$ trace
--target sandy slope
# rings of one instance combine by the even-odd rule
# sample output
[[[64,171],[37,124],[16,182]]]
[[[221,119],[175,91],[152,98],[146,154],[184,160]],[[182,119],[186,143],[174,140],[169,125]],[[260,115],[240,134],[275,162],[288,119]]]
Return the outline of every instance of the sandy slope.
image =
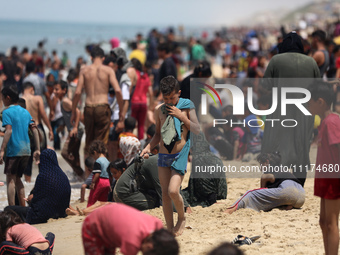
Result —
[[[228,181],[228,198],[220,204],[216,204],[208,208],[195,207],[192,214],[187,215],[187,226],[191,226],[193,229],[187,229],[182,236],[178,237],[181,249],[181,254],[191,255],[204,254],[209,250],[224,241],[230,241],[240,234],[250,236],[262,235],[260,239],[252,245],[242,247],[246,254],[322,254],[323,250],[322,235],[318,224],[319,206],[319,199],[313,196],[314,178],[308,178],[305,187],[307,196],[305,204],[301,210],[282,211],[277,209],[267,212],[263,212],[259,213],[248,209],[243,209],[238,211],[231,215],[224,214],[224,210],[230,205],[247,190],[259,187],[259,179],[251,178],[230,178]],[[44,234],[52,230],[56,235],[55,250],[54,254],[58,255],[73,254],[83,254],[83,250],[81,240],[81,228],[84,217],[78,216],[72,216],[65,219],[55,220],[51,220],[46,224],[35,225]],[[161,207],[145,212],[164,220]],[[312,148],[311,154],[312,162],[315,161],[316,148]],[[233,164],[240,165],[241,163],[233,162]],[[85,204],[80,204],[81,207],[85,207]],[[188,176],[185,180],[187,183]]]

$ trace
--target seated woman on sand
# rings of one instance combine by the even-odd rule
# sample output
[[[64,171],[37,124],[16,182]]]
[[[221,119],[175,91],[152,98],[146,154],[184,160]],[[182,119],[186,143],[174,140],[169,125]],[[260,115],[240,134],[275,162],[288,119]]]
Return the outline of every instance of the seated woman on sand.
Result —
[[[17,206],[8,206],[3,210],[13,210],[19,215],[24,222],[32,224],[46,223],[51,218],[56,219],[66,217],[65,209],[67,208],[70,202],[71,188],[68,178],[59,166],[55,151],[46,148],[41,154],[40,159],[39,174],[36,179],[35,186],[28,199],[30,205],[29,207]]]
[[[262,153],[257,157],[257,161],[261,164],[261,169],[265,172],[261,177],[261,188],[248,191],[230,207],[225,212],[230,214],[241,208],[249,208],[258,211],[268,211],[274,208],[281,208],[287,210],[295,208],[301,208],[305,200],[305,191],[297,178],[291,172],[277,171],[275,170],[280,169],[281,158],[280,153],[276,152],[274,153]]]

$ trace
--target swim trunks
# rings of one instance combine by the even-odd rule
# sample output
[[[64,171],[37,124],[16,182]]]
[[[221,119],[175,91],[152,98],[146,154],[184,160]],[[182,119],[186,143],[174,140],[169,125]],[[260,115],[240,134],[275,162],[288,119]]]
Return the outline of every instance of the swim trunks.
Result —
[[[99,104],[97,105],[86,105],[84,111],[84,120],[86,136],[86,143],[85,150],[87,151],[91,143],[95,140],[99,140],[107,144],[109,135],[109,131],[111,119],[111,110],[108,104]]]
[[[175,159],[179,154],[180,153],[172,154],[167,154],[159,153],[158,156],[158,166],[163,167],[171,167],[171,166]]]

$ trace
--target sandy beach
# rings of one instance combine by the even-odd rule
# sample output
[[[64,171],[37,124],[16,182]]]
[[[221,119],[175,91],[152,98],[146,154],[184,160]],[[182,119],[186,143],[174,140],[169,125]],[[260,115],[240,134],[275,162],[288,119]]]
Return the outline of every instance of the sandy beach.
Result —
[[[225,209],[249,189],[253,189],[260,186],[259,179],[251,178],[227,178],[228,186],[228,196],[226,200],[221,200],[219,203],[207,208],[197,207],[192,208],[193,213],[187,215],[187,227],[182,236],[177,238],[180,245],[180,254],[191,255],[202,255],[224,241],[231,241],[239,234],[250,237],[261,235],[260,239],[250,246],[242,246],[242,250],[247,254],[323,254],[323,247],[321,231],[318,224],[319,210],[319,198],[313,196],[314,178],[308,178],[305,185],[306,195],[306,202],[302,208],[289,211],[284,211],[277,209],[267,212],[258,212],[248,209],[237,210],[234,214],[230,215],[224,213]],[[83,254],[83,248],[81,238],[81,229],[84,216],[69,216],[65,219],[51,220],[45,224],[34,225],[44,234],[50,231],[56,234],[56,238],[54,252],[55,255],[75,254]],[[77,205],[81,208],[85,208],[87,203],[77,203],[76,201],[80,193],[77,187],[81,183],[72,183],[72,197],[71,202],[73,206]],[[144,212],[161,219],[165,225],[162,207]],[[314,147],[310,151],[311,159],[311,163],[315,162],[316,148]],[[234,164],[238,166],[246,163],[228,161],[223,163]],[[189,174],[188,172],[184,179],[183,188],[187,185]],[[63,160],[59,159],[61,165],[65,166]],[[247,164],[255,164],[255,162],[251,162]],[[309,177],[314,176],[310,172]]]

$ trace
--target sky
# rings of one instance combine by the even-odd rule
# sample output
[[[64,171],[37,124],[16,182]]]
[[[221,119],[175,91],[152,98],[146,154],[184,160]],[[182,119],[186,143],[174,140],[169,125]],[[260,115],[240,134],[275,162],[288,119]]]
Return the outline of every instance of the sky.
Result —
[[[262,10],[279,10],[282,8],[294,9],[312,1],[310,0],[285,0],[283,1],[273,0],[169,0],[73,0],[0,0],[1,8],[0,19],[21,20],[26,20],[91,23],[141,24],[146,25],[201,25],[233,25],[236,21],[249,16]]]

